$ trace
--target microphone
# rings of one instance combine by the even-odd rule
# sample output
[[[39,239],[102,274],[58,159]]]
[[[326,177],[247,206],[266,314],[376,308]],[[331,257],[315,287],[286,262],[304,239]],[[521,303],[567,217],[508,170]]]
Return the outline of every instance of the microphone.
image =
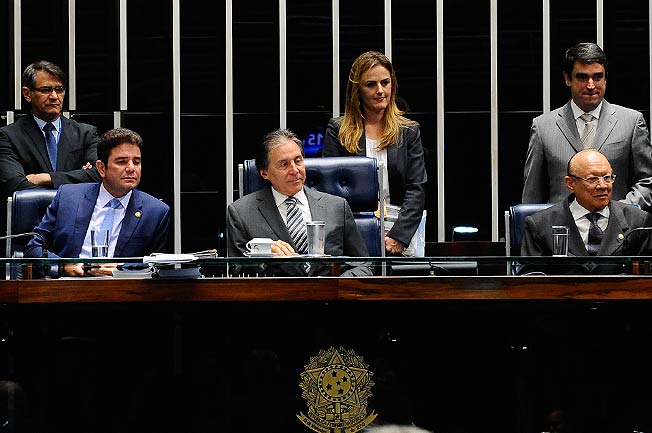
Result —
[[[621,245],[624,251],[627,247],[628,242],[629,238],[633,233],[641,231],[652,231],[652,227],[638,227],[629,231],[624,235],[623,242]]]
[[[42,251],[41,258],[47,258],[48,254],[47,243],[43,235],[39,233],[35,232],[26,232],[22,233],[4,236],[0,236],[0,240],[5,240],[24,237],[34,237],[34,236],[38,237],[42,244]]]

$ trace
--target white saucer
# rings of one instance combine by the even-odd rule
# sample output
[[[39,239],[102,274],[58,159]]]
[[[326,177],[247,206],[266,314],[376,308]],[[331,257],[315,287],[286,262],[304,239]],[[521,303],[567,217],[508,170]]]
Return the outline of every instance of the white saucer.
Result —
[[[143,257],[143,263],[164,264],[186,263],[193,261],[197,259],[194,255],[188,254],[160,254],[156,253],[149,256]]]
[[[248,252],[244,252],[244,255],[248,257],[275,257],[279,255],[278,253],[272,253],[274,252],[268,253],[264,253]]]

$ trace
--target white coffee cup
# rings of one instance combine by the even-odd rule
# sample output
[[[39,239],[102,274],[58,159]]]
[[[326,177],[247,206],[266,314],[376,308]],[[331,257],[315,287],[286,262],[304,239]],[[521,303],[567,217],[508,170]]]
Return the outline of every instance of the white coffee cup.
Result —
[[[247,242],[246,247],[249,253],[258,254],[271,254],[272,245],[274,241],[269,238],[254,238]]]

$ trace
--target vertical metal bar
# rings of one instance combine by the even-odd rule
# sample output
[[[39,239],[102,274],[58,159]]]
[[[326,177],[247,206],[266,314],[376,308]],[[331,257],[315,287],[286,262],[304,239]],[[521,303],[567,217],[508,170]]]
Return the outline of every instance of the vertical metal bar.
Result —
[[[225,76],[226,80],[225,87],[226,100],[225,115],[226,145],[225,151],[226,161],[226,193],[227,205],[233,203],[233,141],[233,47],[232,10],[232,0],[226,0],[225,15]]]
[[[68,42],[68,82],[66,94],[66,98],[68,102],[68,107],[70,111],[76,111],[76,12],[76,5],[75,0],[68,0],[68,33],[69,37]]]
[[[22,60],[22,36],[21,5],[21,0],[14,0],[13,17],[13,42],[14,64],[14,106],[15,110],[20,110],[22,102],[22,82],[21,78],[22,72],[21,68]]]
[[[123,114],[119,111],[114,111],[113,114],[113,127],[116,128],[120,128],[121,126],[121,114]]]
[[[120,53],[119,51],[120,61],[119,60],[120,68],[120,111],[127,110],[128,101],[127,100],[127,86],[128,82],[127,69],[127,11],[127,0],[119,0],[119,31],[120,35],[119,40]]]
[[[385,54],[391,62],[392,56],[392,0],[384,0],[384,36]]]
[[[497,0],[490,0],[490,51],[491,99],[490,103],[491,145],[491,202],[492,234],[492,241],[497,242],[499,237],[499,222],[498,199],[499,190],[498,179],[499,178],[498,133],[498,34],[497,26],[498,20]]]
[[[596,35],[596,42],[600,47],[604,49],[604,11],[603,0],[596,0],[596,28],[597,26]]]
[[[332,0],[332,51],[333,55],[332,62],[332,87],[333,91],[332,96],[332,117],[338,117],[340,114],[340,87],[339,76],[340,72],[339,47],[339,0]]]
[[[172,114],[173,124],[173,182],[174,204],[174,249],[175,253],[181,253],[181,190],[180,186],[181,168],[180,164],[181,158],[180,103],[180,0],[172,0],[172,74],[173,78],[172,85],[172,94],[173,110]]]
[[[287,64],[286,41],[287,37],[286,32],[286,4],[285,0],[279,0],[279,77],[280,81],[279,90],[279,112],[280,116],[279,123],[280,128],[285,128],[287,123]]]
[[[543,57],[542,61],[543,73],[543,112],[546,113],[550,112],[550,88],[551,90],[550,74],[550,0],[543,0],[543,20],[542,27],[543,49]]]
[[[436,61],[437,67],[437,138],[436,142],[437,168],[438,213],[437,220],[438,242],[445,242],[445,166],[444,161],[445,157],[444,146],[445,113],[444,108],[445,101],[444,96],[444,24],[443,16],[444,8],[444,0],[437,0],[436,6],[437,44],[437,57]]]

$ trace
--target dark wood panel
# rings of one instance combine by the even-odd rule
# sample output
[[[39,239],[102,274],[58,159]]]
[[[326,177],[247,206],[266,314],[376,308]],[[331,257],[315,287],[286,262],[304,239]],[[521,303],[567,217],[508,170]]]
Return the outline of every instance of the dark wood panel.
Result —
[[[380,277],[358,278],[241,278],[177,280],[80,279],[0,281],[0,301],[8,303],[52,303],[73,302],[77,303],[243,301],[339,301],[472,300],[652,300],[652,278],[644,276],[612,277],[598,276],[558,277],[518,277],[452,276],[448,277]]]

